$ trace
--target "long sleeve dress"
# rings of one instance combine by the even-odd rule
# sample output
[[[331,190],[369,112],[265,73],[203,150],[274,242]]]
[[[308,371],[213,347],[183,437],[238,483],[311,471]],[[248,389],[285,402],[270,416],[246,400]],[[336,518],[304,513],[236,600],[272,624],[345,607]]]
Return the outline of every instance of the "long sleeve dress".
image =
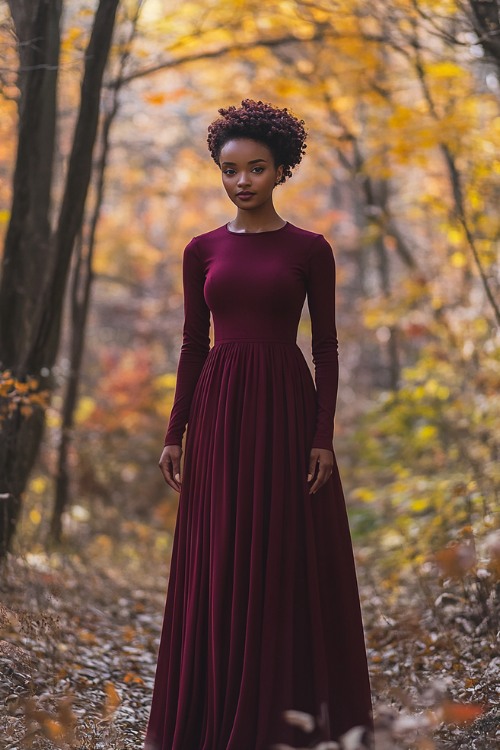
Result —
[[[303,747],[311,741],[334,740],[356,724],[372,729],[371,696],[357,581],[343,490],[333,447],[334,420],[338,386],[338,345],[335,315],[335,262],[332,248],[324,236],[287,222],[281,229],[255,233],[233,233],[226,224],[192,238],[183,253],[184,326],[174,399],[164,445],[182,445],[186,427],[181,488],[151,709],[145,739],[145,750],[269,750],[280,743]],[[309,456],[313,446],[333,451],[333,474],[317,492],[309,495]],[[311,320],[314,379],[295,337],[306,296]],[[317,719],[313,735],[285,721],[286,710],[304,711]],[[210,348],[210,312],[213,320],[214,342]]]

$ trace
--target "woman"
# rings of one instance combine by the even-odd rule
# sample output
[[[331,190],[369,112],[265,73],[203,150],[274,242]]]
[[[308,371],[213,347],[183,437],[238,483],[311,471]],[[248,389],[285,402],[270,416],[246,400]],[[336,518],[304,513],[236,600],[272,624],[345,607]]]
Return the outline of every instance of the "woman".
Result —
[[[219,108],[220,117],[208,127],[208,149],[220,169],[226,194],[238,209],[234,220],[192,238],[183,253],[184,323],[175,395],[159,465],[168,484],[180,493],[165,611],[145,747],[149,750],[267,750],[280,743],[303,746],[305,742],[335,740],[355,725],[372,729],[370,689],[356,575],[343,493],[333,447],[334,418],[338,385],[338,352],[335,316],[335,265],[332,248],[323,235],[297,226],[278,215],[273,204],[273,189],[286,181],[306,150],[304,122],[283,109],[245,98],[239,107]],[[306,295],[311,319],[314,379],[295,338]],[[307,712],[317,720],[313,735],[290,723],[286,710]],[[210,312],[214,322],[214,345],[210,348]],[[181,468],[182,442],[186,425],[185,458]]]

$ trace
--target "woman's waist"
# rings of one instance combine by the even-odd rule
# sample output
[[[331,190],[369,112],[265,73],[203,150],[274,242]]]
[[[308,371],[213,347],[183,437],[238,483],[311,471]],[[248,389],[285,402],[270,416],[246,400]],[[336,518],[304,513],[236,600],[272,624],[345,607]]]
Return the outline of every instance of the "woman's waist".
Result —
[[[250,337],[236,336],[231,337],[215,337],[214,340],[213,347],[230,343],[253,344],[283,344],[298,347],[296,339],[272,337],[254,336]]]

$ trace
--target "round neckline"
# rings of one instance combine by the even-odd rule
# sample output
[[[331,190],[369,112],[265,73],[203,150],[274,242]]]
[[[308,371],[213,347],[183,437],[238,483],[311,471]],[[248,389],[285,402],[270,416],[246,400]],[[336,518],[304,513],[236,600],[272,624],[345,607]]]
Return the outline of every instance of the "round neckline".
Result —
[[[289,221],[285,221],[287,222],[281,227],[275,230],[267,230],[256,232],[235,232],[230,230],[228,226],[229,222],[226,223],[225,226],[226,231],[230,234],[238,236],[252,236],[262,234],[274,233],[282,231],[289,226]]]

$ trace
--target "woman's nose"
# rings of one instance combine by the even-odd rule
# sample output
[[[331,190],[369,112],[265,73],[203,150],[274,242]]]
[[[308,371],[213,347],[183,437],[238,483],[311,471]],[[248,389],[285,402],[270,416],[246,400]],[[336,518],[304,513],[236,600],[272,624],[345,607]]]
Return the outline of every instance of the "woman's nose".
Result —
[[[250,184],[250,181],[248,176],[244,173],[243,173],[238,180],[238,186],[242,186]]]

